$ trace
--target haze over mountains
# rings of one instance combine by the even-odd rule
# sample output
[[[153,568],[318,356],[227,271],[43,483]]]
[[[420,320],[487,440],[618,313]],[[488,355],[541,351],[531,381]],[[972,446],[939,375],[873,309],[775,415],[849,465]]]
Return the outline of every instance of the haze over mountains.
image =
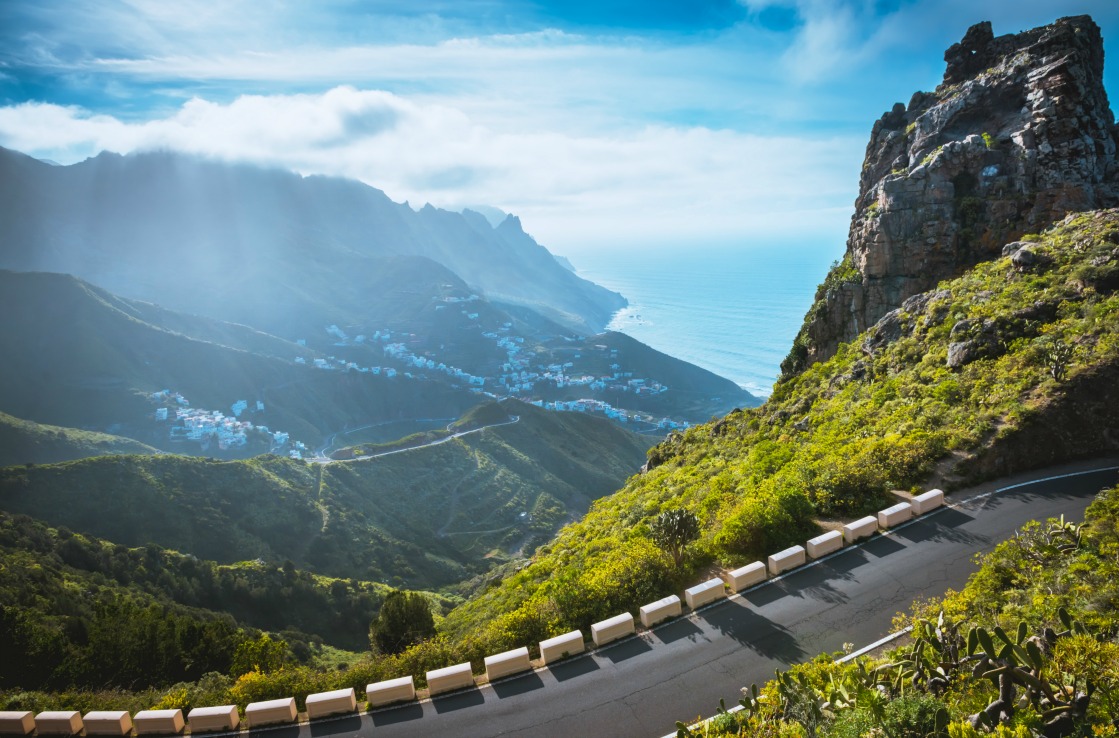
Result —
[[[25,420],[120,434],[166,450],[238,458],[269,451],[305,455],[335,433],[394,424],[401,435],[447,423],[486,397],[512,397],[611,417],[644,431],[662,431],[757,401],[730,381],[645,347],[620,333],[599,333],[625,298],[580,278],[527,235],[512,215],[491,226],[495,211],[454,213],[427,206],[418,212],[361,183],[208,161],[166,152],[120,156],[106,153],[71,167],[55,166],[9,150],[0,150],[0,266],[4,308],[20,318],[0,326],[0,343],[13,358],[3,370],[0,410]],[[209,443],[211,429],[174,431],[149,420],[176,422],[176,412],[188,406],[199,412],[217,411],[250,425],[247,441]],[[390,440],[374,431],[345,442]]]
[[[495,228],[478,212],[453,213],[427,206],[418,212],[359,182],[214,162],[166,151],[125,156],[107,153],[68,167],[53,166],[8,150],[0,152],[4,268],[71,273],[125,296],[156,302],[173,309],[249,324],[277,334],[360,316],[375,323],[399,317],[395,303],[379,300],[387,285],[370,282],[392,262],[407,264],[403,288],[424,292],[444,283],[464,282],[491,301],[528,306],[557,322],[585,333],[600,331],[626,300],[559,267],[552,255],[523,231],[519,220],[511,215]]]

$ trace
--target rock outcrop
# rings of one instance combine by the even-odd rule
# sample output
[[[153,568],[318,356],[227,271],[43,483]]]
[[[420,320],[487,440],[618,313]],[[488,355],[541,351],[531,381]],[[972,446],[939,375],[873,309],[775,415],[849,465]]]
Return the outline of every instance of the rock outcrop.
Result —
[[[912,296],[928,290],[984,260],[1001,257],[1004,245],[1027,233],[1039,231],[1071,212],[1107,207],[1119,203],[1119,137],[1103,85],[1103,46],[1099,29],[1089,16],[1076,16],[1015,35],[994,37],[989,22],[977,24],[946,52],[944,80],[934,93],[917,92],[906,106],[899,103],[873,125],[844,258],[821,287],[782,371],[787,376],[834,354],[840,344],[854,339]]]

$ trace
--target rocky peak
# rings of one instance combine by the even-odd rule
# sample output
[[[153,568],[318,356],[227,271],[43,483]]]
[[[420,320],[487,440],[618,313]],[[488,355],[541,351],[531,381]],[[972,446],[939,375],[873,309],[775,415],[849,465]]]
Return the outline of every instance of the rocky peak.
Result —
[[[873,125],[843,262],[828,276],[782,369],[787,376],[834,354],[840,343],[850,341],[910,297],[930,289],[982,261],[1000,256],[1004,244],[1049,226],[1069,212],[1108,207],[1119,202],[1119,138],[1103,85],[1103,45],[1099,29],[1089,16],[1075,16],[1023,33],[994,37],[989,21],[975,25],[945,53],[946,69],[942,84],[932,93],[916,92],[907,105],[897,103]]]

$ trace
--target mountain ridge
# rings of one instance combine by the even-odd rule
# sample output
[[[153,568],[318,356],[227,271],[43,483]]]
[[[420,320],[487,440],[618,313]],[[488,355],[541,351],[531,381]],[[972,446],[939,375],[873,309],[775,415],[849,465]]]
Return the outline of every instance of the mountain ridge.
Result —
[[[306,285],[352,280],[386,257],[426,257],[485,293],[492,292],[504,300],[545,307],[547,316],[580,330],[601,330],[625,299],[558,266],[549,252],[524,233],[517,218],[511,216],[494,229],[485,221],[427,206],[418,212],[392,201],[380,190],[356,181],[224,163],[163,151],[123,156],[106,152],[74,165],[56,168],[6,148],[0,151],[0,194],[8,205],[0,217],[1,268],[72,273],[125,296],[159,302],[167,307],[247,323],[283,336],[282,324],[236,314],[237,299],[222,292],[247,287],[262,289],[275,282],[298,294]],[[221,286],[200,303],[190,285]],[[334,260],[355,265],[357,274],[331,268]]]

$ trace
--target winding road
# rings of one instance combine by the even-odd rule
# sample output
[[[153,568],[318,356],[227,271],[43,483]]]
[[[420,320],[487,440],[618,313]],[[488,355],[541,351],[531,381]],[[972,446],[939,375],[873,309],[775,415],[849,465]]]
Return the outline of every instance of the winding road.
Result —
[[[320,450],[315,457],[306,460],[312,463],[323,464],[344,463],[350,461],[362,461],[416,450],[442,444],[460,437],[480,432],[488,428],[510,425],[519,422],[521,416],[510,416],[510,420],[481,426],[467,430],[454,432],[447,436],[425,443],[393,450],[364,455],[350,459],[332,459],[324,455],[326,450],[333,444],[333,440],[339,433],[335,433],[331,436],[327,445]],[[350,433],[374,426],[369,425],[346,432]],[[448,424],[448,430],[452,427]]]
[[[1119,458],[1052,467],[955,493],[944,508],[733,597],[588,654],[478,688],[362,714],[279,729],[284,738],[326,738],[336,736],[526,736],[561,737],[586,735],[655,737],[674,732],[674,722],[712,714],[721,697],[729,706],[737,702],[740,688],[772,678],[774,670],[841,648],[846,641],[862,647],[889,633],[892,617],[919,597],[942,594],[947,588],[960,588],[975,569],[974,554],[990,550],[1027,521],[1063,515],[1078,520],[1097,491],[1119,481]]]

